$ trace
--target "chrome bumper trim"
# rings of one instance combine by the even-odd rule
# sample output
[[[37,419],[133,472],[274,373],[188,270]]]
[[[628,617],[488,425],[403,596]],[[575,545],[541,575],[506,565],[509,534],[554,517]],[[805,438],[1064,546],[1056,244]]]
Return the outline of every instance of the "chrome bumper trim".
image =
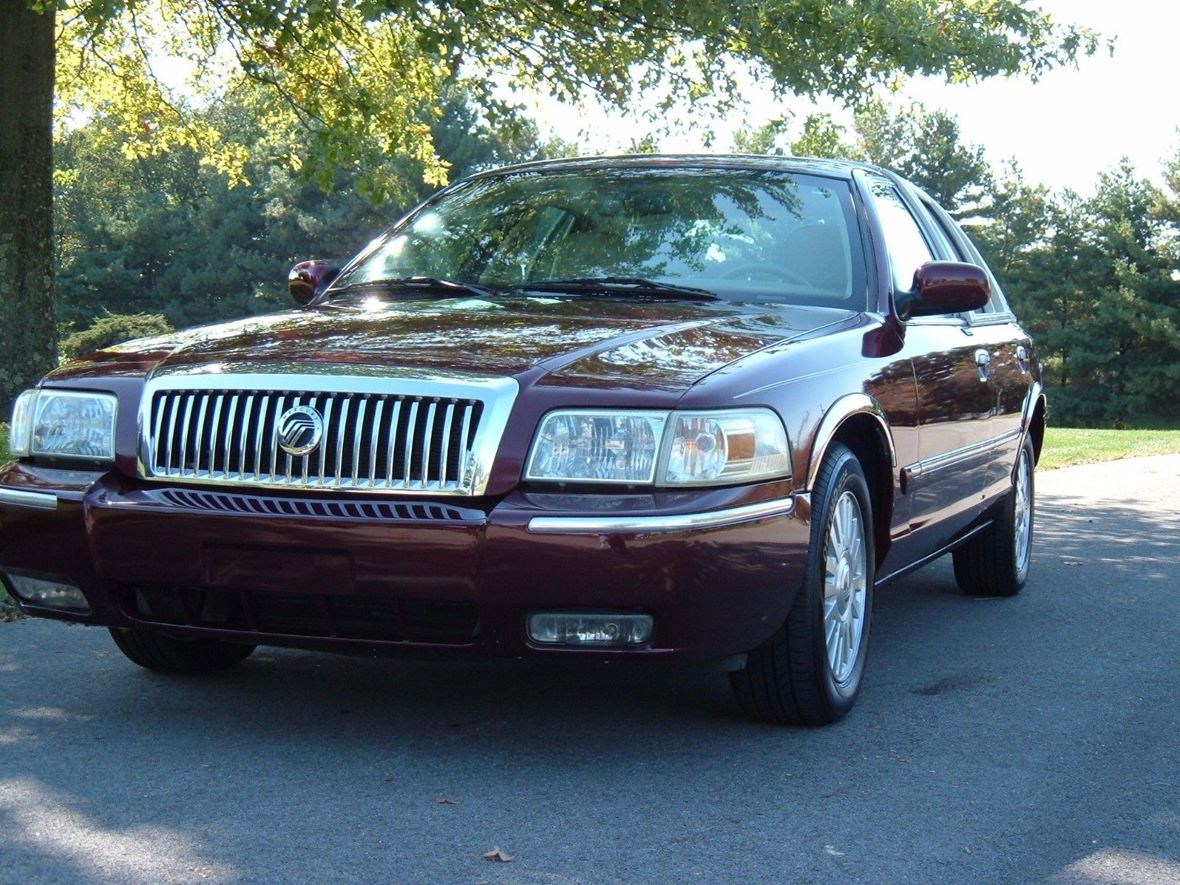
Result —
[[[528,532],[543,534],[639,534],[686,531],[718,528],[772,517],[789,515],[794,511],[795,503],[793,497],[720,510],[694,513],[652,516],[533,517],[528,524]]]
[[[37,509],[54,510],[58,508],[58,498],[53,494],[26,491],[8,488],[0,488],[0,504],[4,504]]]

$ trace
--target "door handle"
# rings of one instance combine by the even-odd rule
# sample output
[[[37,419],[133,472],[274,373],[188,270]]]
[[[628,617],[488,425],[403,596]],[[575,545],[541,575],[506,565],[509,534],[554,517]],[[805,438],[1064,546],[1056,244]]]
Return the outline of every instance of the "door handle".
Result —
[[[1026,348],[1022,345],[1019,345],[1016,349],[1016,358],[1018,363],[1018,367],[1021,373],[1027,374],[1029,370],[1028,356]]]
[[[975,362],[979,372],[981,382],[986,382],[988,379],[988,371],[991,360],[991,354],[985,349],[980,349],[975,351]]]

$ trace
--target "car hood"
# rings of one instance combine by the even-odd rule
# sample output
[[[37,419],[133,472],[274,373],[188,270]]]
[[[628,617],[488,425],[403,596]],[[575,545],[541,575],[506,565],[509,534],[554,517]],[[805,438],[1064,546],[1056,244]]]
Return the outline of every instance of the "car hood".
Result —
[[[519,298],[489,299],[453,299],[331,304],[222,324],[117,345],[54,372],[53,381],[98,374],[145,374],[151,377],[224,373],[341,374],[423,378],[476,378],[515,377],[523,383],[557,383],[578,386],[630,386],[681,391],[710,373],[753,352],[849,319],[855,315],[845,310],[753,304],[593,298]]]

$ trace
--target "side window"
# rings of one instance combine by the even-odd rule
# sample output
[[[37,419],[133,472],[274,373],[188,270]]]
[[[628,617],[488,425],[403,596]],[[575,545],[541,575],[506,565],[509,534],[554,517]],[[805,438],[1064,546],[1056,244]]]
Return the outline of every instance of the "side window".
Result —
[[[908,291],[912,288],[914,272],[923,264],[932,260],[934,256],[917,223],[894,186],[888,181],[870,176],[868,182],[883,230],[893,275],[894,291]]]
[[[986,270],[990,283],[991,297],[984,307],[972,313],[975,315],[1007,312],[1007,304],[998,282],[976,247],[960,226],[943,209],[932,203],[927,206],[929,214],[952,244],[951,254],[956,256],[958,260],[977,265]]]
[[[923,200],[922,203],[926,216],[931,219],[930,229],[932,232],[941,252],[951,260],[962,261],[973,261],[966,257],[954,240],[954,235],[947,230],[939,213],[935,210],[933,202]]]

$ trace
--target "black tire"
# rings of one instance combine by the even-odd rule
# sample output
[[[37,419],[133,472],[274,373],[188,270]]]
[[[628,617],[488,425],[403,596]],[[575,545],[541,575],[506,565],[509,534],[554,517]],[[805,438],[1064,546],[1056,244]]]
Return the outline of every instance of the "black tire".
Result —
[[[129,660],[144,668],[161,672],[194,674],[215,672],[235,666],[249,656],[255,649],[254,645],[231,643],[213,639],[179,639],[156,632],[137,629],[110,628],[110,632],[117,646]]]
[[[1013,471],[1013,486],[999,506],[994,523],[953,552],[954,570],[957,583],[965,594],[984,597],[1006,597],[1018,594],[1025,584],[1030,570],[1035,509],[1034,452],[1031,440],[1026,436]],[[1019,497],[1018,485],[1022,467],[1027,470],[1027,529],[1023,534],[1022,543],[1018,541]]]
[[[729,675],[739,706],[748,717],[769,722],[818,726],[835,722],[850,711],[855,702],[863,676],[868,648],[875,575],[875,556],[871,500],[864,471],[852,451],[838,442],[831,447],[820,469],[812,499],[811,537],[804,577],[784,624],[766,643],[749,653],[745,667]],[[864,578],[863,619],[850,672],[838,681],[829,658],[824,609],[827,558],[831,528],[839,502],[842,507],[855,509],[862,531],[863,562],[858,563]],[[845,598],[838,593],[833,600]],[[854,595],[845,590],[848,599]]]

